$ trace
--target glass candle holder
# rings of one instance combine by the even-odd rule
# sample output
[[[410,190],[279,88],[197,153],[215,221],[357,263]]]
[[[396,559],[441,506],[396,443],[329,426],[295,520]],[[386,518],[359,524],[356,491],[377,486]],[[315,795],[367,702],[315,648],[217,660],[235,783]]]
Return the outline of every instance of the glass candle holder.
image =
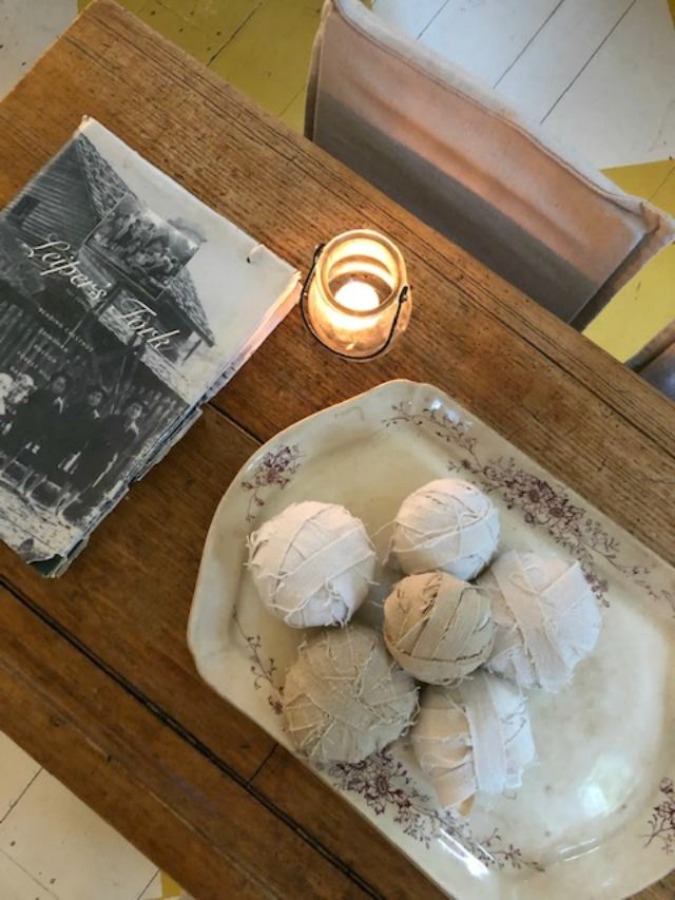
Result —
[[[317,339],[334,352],[349,359],[366,361],[386,353],[408,325],[412,304],[404,260],[398,247],[385,236],[370,230],[354,230],[337,236],[317,250],[313,264],[304,286],[301,303],[303,315],[308,328]]]

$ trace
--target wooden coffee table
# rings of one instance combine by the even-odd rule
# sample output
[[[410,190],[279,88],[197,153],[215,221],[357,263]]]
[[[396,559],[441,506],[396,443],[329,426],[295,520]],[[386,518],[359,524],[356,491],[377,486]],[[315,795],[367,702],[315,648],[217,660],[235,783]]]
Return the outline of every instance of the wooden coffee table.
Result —
[[[84,114],[91,114],[170,176],[303,271],[308,267],[315,244],[349,227],[368,226],[388,233],[406,253],[416,307],[408,334],[387,358],[364,366],[341,362],[312,341],[295,310],[228,387],[209,404],[201,421],[95,532],[90,545],[63,579],[41,580],[6,548],[0,548],[0,727],[197,897],[441,897],[440,892],[365,821],[248,719],[224,702],[198,679],[185,643],[186,624],[203,541],[216,504],[233,476],[260,442],[307,414],[397,376],[435,383],[671,563],[675,562],[675,407],[592,344],[541,309],[328,156],[268,116],[109,0],[99,0],[78,19],[0,106],[0,206],[7,202],[69,137]],[[675,875],[639,895],[662,900],[675,896]]]

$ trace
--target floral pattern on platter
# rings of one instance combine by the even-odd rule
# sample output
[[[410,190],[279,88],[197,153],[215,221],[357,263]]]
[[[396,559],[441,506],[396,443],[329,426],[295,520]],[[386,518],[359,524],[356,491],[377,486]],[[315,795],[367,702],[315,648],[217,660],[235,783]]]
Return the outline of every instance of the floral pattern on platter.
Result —
[[[323,770],[337,789],[360,796],[374,815],[379,816],[389,813],[405,834],[429,849],[434,841],[440,837],[455,840],[485,865],[502,870],[508,866],[518,870],[525,868],[543,872],[541,864],[524,857],[521,850],[512,844],[505,844],[497,828],[486,839],[476,840],[472,834],[468,822],[449,813],[439,813],[434,807],[432,799],[417,788],[404,765],[394,757],[390,749],[386,749],[357,764],[337,763]],[[263,656],[261,635],[246,635],[235,615],[234,620],[248,647],[254,688],[259,691],[266,685],[268,689],[267,703],[276,716],[281,716],[283,711],[283,688],[276,685],[274,677],[278,670],[274,658]]]
[[[383,815],[388,809],[392,812],[394,821],[402,826],[403,832],[428,847],[437,835],[437,824],[432,813],[426,808],[431,802],[430,797],[420,792],[414,784],[403,764],[395,759],[390,750],[386,749],[356,764],[336,763],[326,769],[326,773],[338,789],[356,794],[362,797],[369,809],[376,815]]]
[[[655,840],[660,840],[662,850],[669,855],[675,852],[675,786],[671,778],[663,778],[660,784],[660,791],[663,795],[663,800],[653,808],[652,815],[649,821],[650,834],[646,836],[644,846],[648,847]]]
[[[675,592],[653,586],[649,579],[650,569],[622,558],[623,551],[619,540],[610,534],[581,506],[573,503],[565,490],[520,467],[513,457],[480,458],[477,438],[471,435],[472,424],[454,411],[444,412],[428,406],[420,412],[411,412],[402,402],[392,407],[393,415],[384,420],[385,427],[400,424],[411,424],[417,427],[432,428],[435,435],[462,452],[457,463],[449,463],[450,471],[467,471],[486,493],[499,493],[509,509],[519,509],[526,524],[545,528],[555,542],[572,552],[579,561],[589,584],[600,601],[607,605],[607,581],[599,576],[595,568],[595,556],[602,557],[623,575],[628,577],[652,599],[663,605],[675,616]]]
[[[300,460],[302,455],[297,445],[281,445],[265,453],[255,469],[251,478],[240,483],[244,490],[251,492],[246,519],[250,523],[255,519],[257,511],[266,504],[261,494],[267,489],[274,487],[282,489],[288,484],[301,465]]]
[[[326,770],[337,790],[358,794],[377,817],[389,811],[394,821],[401,826],[403,833],[418,841],[429,849],[433,841],[442,838],[454,840],[486,866],[501,870],[509,866],[518,870],[525,868],[537,871],[545,871],[540,864],[524,857],[521,850],[512,844],[505,844],[497,828],[486,839],[476,840],[467,821],[449,812],[440,813],[434,808],[432,799],[417,788],[404,765],[393,757],[391,749],[386,749],[357,764],[336,763]]]
[[[235,614],[233,620],[248,646],[251,661],[250,671],[253,676],[253,685],[255,690],[261,690],[265,684],[269,690],[266,701],[276,716],[281,716],[283,709],[282,699],[283,687],[276,687],[274,677],[277,672],[277,666],[273,657],[264,658],[262,651],[262,639],[260,635],[249,636],[245,634]]]

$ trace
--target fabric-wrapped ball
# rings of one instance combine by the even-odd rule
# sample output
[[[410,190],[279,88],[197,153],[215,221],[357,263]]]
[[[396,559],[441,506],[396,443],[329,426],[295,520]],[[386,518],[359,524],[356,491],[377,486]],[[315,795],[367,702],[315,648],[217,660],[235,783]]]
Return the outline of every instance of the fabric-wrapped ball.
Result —
[[[411,733],[412,744],[417,761],[432,783],[442,807],[467,813],[475,794],[479,791],[494,795],[521,787],[523,768],[534,759],[535,753],[526,701],[516,686],[481,670],[453,689],[430,686],[423,692],[419,714]]]
[[[489,570],[480,577],[479,583],[490,594],[497,633],[488,668],[526,688],[538,686],[555,692],[570,682],[575,666],[596,646],[601,624],[601,617],[597,601],[583,574],[578,562],[571,564],[558,556],[544,557],[528,552],[509,551],[497,558]]]
[[[396,665],[388,656],[380,637],[374,630],[362,625],[351,624],[342,629],[329,629],[315,635],[300,646],[298,659],[289,670],[284,687],[283,704],[288,733],[296,749],[311,760],[318,763],[343,762],[358,763],[375,751],[380,751],[397,738],[408,728],[417,709],[417,689],[413,679]]]
[[[409,495],[403,502],[396,516],[391,545],[391,554],[404,573],[413,574],[440,569],[464,580],[471,580],[488,564],[496,550],[500,532],[499,513],[489,498],[474,486],[461,480],[447,478],[430,482]]]
[[[489,595],[485,592],[442,571],[408,576],[398,582],[384,603],[384,637],[388,650],[401,666],[421,681],[434,684],[450,684],[462,678],[486,661],[491,652],[495,629],[491,616]]]
[[[267,522],[249,538],[249,568],[258,593],[267,609],[290,626],[298,628],[340,624],[345,624],[364,600],[375,575],[376,555],[362,522],[342,506],[311,501],[289,505],[283,512]]]

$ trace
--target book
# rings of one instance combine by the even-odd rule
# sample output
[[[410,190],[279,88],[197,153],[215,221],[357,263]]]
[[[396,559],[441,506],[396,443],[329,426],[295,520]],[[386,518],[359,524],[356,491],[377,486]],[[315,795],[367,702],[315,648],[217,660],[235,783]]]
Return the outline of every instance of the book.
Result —
[[[202,406],[252,354],[299,298],[298,271],[158,170],[96,121],[86,117],[72,138],[0,214],[0,538],[46,576],[60,575],[85,544],[92,531],[135,481],[142,477],[193,424]]]

